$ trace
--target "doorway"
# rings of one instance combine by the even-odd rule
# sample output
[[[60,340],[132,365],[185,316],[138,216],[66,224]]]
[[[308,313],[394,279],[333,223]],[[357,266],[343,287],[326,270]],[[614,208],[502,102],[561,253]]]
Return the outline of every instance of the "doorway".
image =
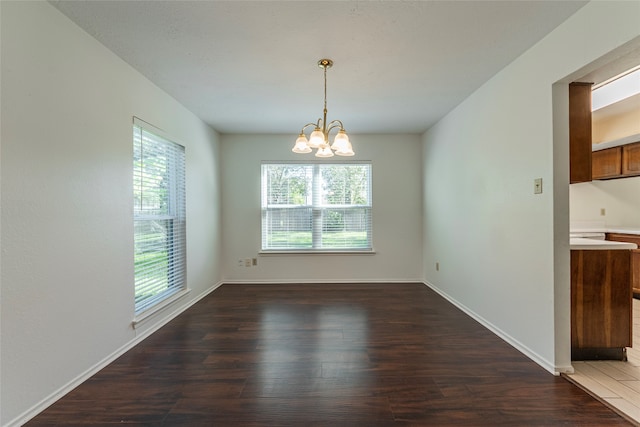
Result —
[[[571,279],[569,266],[570,260],[569,254],[562,251],[563,243],[567,241],[569,232],[588,229],[600,232],[623,231],[640,234],[640,177],[616,177],[616,179],[588,181],[571,185],[566,191],[559,190],[555,200],[559,203],[555,211],[556,252],[563,254],[556,256],[556,298],[559,302],[564,295],[570,301],[569,283]],[[640,300],[634,300],[632,328],[635,347],[627,350],[628,361],[587,361],[571,362],[573,373],[569,370],[566,377],[624,416],[640,423]],[[557,113],[556,108],[567,108],[567,83],[576,81],[594,83],[594,89],[629,70],[640,67],[640,39],[635,39],[572,74],[565,80],[554,85],[554,121],[565,120],[565,127],[569,118]],[[605,145],[596,148],[607,148],[640,140],[640,94],[592,112],[592,143]],[[566,145],[568,129],[554,122],[554,174],[566,169],[570,154],[561,148],[560,140]],[[565,356],[570,349],[571,336],[570,331],[556,331],[556,355]],[[567,320],[557,302],[556,307],[556,320]],[[569,202],[561,201],[564,194]],[[563,167],[558,167],[562,161],[566,162]],[[569,307],[564,307],[566,317]],[[568,211],[563,213],[562,205]]]

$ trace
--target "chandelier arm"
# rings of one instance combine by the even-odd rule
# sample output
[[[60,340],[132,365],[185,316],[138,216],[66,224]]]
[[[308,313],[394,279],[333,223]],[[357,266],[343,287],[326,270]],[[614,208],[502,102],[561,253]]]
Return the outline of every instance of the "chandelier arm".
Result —
[[[310,126],[320,127],[319,126],[319,124],[320,118],[317,123],[309,123],[303,126],[301,130],[301,133],[304,133],[304,130]]]
[[[344,132],[344,127],[342,122],[339,120],[332,120],[328,125],[327,130],[327,134],[333,129],[339,127],[341,131],[342,129]]]

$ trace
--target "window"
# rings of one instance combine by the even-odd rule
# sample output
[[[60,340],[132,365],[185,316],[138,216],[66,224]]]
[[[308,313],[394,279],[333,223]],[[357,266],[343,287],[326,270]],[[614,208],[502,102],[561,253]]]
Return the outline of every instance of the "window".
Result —
[[[133,134],[133,157],[135,276],[135,313],[139,314],[152,306],[184,289],[186,284],[186,257],[185,236],[186,232],[185,195],[185,156],[183,147],[161,136],[161,131],[151,128],[143,122],[134,119]]]
[[[372,251],[371,202],[371,163],[309,164],[262,164],[262,251]]]

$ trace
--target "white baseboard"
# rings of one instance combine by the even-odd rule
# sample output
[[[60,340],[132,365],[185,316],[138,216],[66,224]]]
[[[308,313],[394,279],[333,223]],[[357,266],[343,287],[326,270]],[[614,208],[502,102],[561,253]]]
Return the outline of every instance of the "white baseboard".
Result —
[[[556,376],[562,373],[573,373],[573,366],[556,366],[552,363],[537,353],[484,318],[476,313],[468,307],[453,298],[432,284],[423,280],[423,283],[448,301],[505,341],[546,370]]]
[[[185,305],[178,308],[162,317],[153,325],[142,334],[136,334],[134,338],[105,358],[87,370],[29,409],[5,425],[4,427],[19,427],[26,423],[71,391],[85,381],[115,360],[126,352],[134,347],[146,338],[206,296],[223,284],[223,282],[218,282]]]
[[[420,278],[415,279],[382,279],[360,280],[346,280],[342,279],[326,280],[295,280],[287,279],[271,280],[249,279],[226,279],[222,281],[225,284],[273,284],[378,284],[391,283],[395,284],[408,283],[424,283],[424,279]]]

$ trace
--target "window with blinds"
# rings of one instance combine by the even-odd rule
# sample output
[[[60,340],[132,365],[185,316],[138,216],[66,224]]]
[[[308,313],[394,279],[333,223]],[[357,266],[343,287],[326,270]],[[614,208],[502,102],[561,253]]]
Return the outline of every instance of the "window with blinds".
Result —
[[[262,171],[262,251],[372,251],[371,184],[371,163],[346,163],[342,162],[338,164],[316,163],[311,164],[273,163],[263,163]]]
[[[135,286],[135,311],[137,315],[186,288],[186,237],[185,188],[185,155],[184,148],[160,135],[161,131],[152,128],[142,122],[134,120],[133,133],[134,242]]]

